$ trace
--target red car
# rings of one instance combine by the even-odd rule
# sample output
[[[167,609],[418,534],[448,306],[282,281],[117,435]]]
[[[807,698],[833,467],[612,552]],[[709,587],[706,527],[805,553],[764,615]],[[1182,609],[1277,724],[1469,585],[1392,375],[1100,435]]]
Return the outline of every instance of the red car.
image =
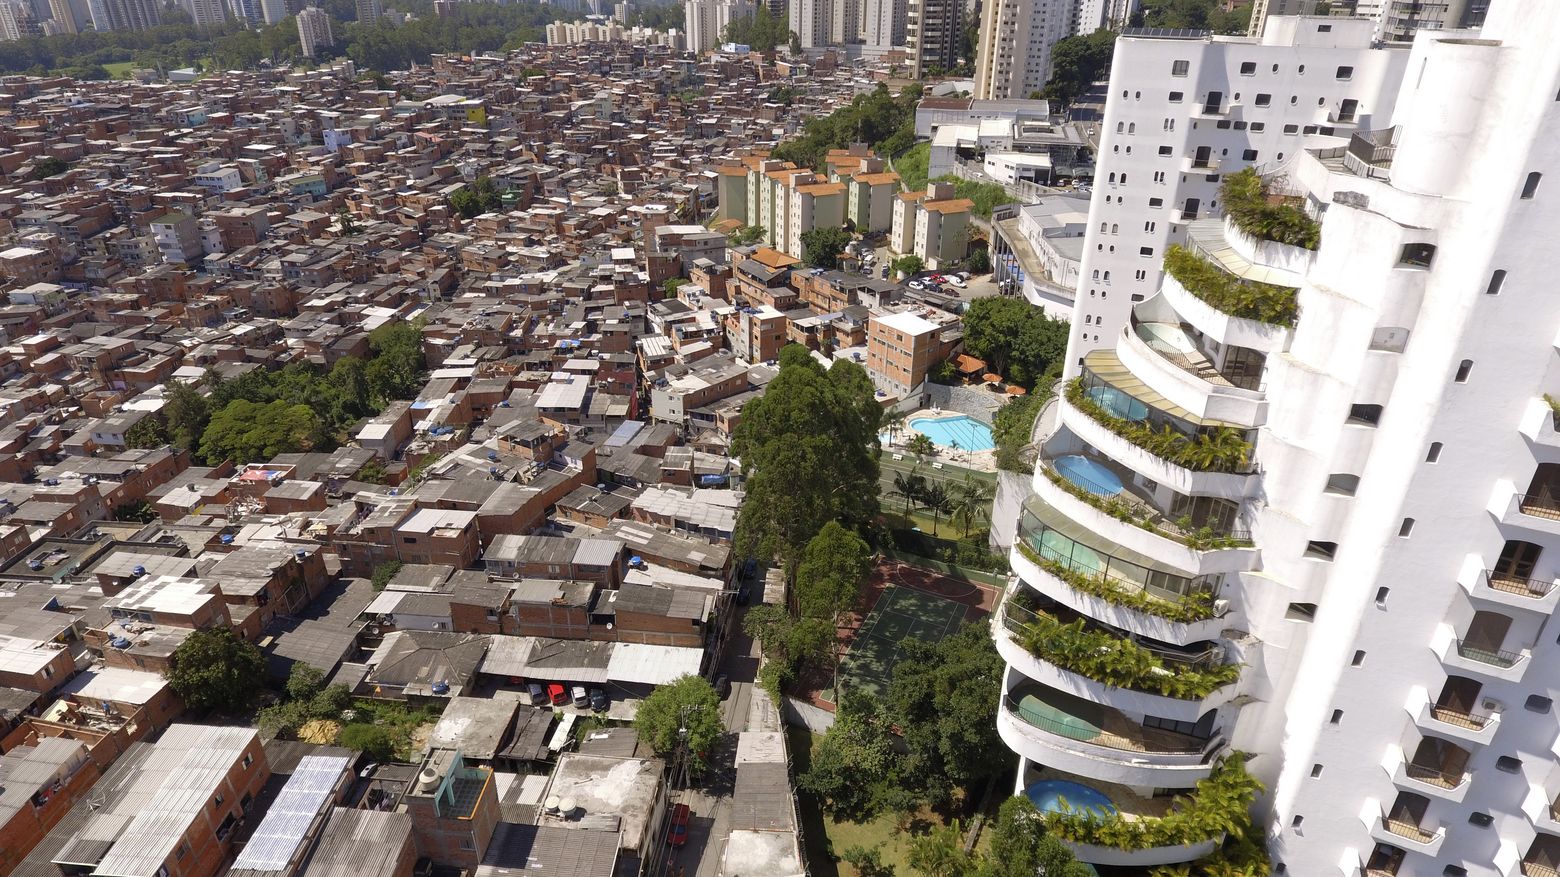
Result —
[[[681,847],[685,845],[688,839],[688,828],[691,815],[691,808],[685,804],[676,804],[673,808],[668,834],[667,841],[672,847]]]
[[[566,706],[571,702],[566,688],[560,684],[554,683],[547,686],[547,692],[550,702],[555,706]]]

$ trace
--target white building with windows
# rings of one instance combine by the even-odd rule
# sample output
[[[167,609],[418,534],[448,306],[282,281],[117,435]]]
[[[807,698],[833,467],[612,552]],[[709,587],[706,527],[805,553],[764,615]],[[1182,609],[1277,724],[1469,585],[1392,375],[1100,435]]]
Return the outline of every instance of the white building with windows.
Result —
[[[1049,80],[1051,47],[1058,41],[1073,34],[1078,28],[1079,0],[988,0],[982,7],[977,50],[974,97],[978,100],[1022,99],[1037,95]]]
[[[1090,224],[1078,297],[1069,374],[1076,374],[1079,356],[1114,343],[1133,305],[1158,290],[1162,257],[1169,244],[1185,241],[1188,223],[1220,213],[1216,195],[1223,175],[1251,165],[1272,169],[1288,166],[1304,148],[1364,130],[1389,117],[1409,57],[1406,48],[1373,48],[1373,22],[1364,19],[1273,17],[1262,39],[1126,31],[1116,42],[1109,95],[1101,123]]]
[[[1255,806],[1277,874],[1349,877],[1549,877],[1560,869],[1560,736],[1555,711],[1560,645],[1551,617],[1560,603],[1560,420],[1548,399],[1560,395],[1560,304],[1549,289],[1560,260],[1550,243],[1560,222],[1560,52],[1560,6],[1496,0],[1481,33],[1418,33],[1390,111],[1344,141],[1303,144],[1256,200],[1269,220],[1198,219],[1158,288],[1134,305],[1106,343],[1081,352],[1082,365],[1038,423],[1038,463],[1010,558],[1016,574],[992,630],[1007,665],[997,731],[1021,759],[1018,794],[1113,806],[1116,812],[1151,820],[1237,750],[1267,789]],[[1168,847],[1071,844],[1081,859],[1100,865],[1141,866],[1189,861],[1215,848],[1213,834]],[[1319,223],[1315,250],[1271,239],[1290,229],[1307,238],[1302,212]]]

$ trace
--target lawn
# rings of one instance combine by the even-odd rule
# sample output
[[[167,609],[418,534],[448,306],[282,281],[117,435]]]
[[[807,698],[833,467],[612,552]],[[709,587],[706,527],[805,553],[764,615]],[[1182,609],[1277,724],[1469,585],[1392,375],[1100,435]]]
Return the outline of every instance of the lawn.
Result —
[[[415,709],[409,709],[405,703],[391,701],[359,699],[353,705],[356,715],[352,721],[382,726],[388,731],[398,756],[404,759],[414,759],[427,740],[428,734],[439,719],[441,709],[428,704]]]
[[[887,814],[863,823],[837,821],[822,814],[817,802],[804,792],[798,791],[803,821],[803,831],[810,872],[813,877],[857,877],[855,868],[838,860],[839,853],[852,847],[880,847],[883,864],[892,869],[898,877],[910,877],[917,873],[909,867],[908,858],[912,838],[946,822],[948,817],[929,808],[923,808],[903,823],[899,814]],[[802,728],[788,726],[789,748],[793,757],[793,768],[799,776],[807,769],[813,749],[822,737]],[[989,835],[983,832],[976,845],[976,851],[985,852],[989,846]],[[1001,803],[1001,796],[994,796],[993,808]]]
[[[128,78],[131,70],[138,65],[133,61],[107,63],[102,65],[108,72],[111,78],[116,80]]]

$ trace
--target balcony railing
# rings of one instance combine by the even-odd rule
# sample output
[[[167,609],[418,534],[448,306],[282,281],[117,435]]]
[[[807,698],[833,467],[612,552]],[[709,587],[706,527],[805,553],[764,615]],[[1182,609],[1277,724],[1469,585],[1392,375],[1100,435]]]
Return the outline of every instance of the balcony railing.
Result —
[[[1551,865],[1535,862],[1523,861],[1520,865],[1521,873],[1526,877],[1560,877],[1560,871]]]
[[[1411,779],[1445,789],[1455,789],[1459,787],[1466,781],[1467,777],[1466,773],[1453,773],[1445,770],[1439,766],[1422,765],[1410,762],[1404,765],[1405,775]]]
[[[1523,578],[1496,571],[1486,570],[1484,574],[1486,584],[1489,588],[1506,593],[1538,599],[1546,597],[1553,589],[1555,584],[1553,580]]]
[[[1057,470],[1052,460],[1043,458],[1039,462],[1044,476],[1063,491],[1110,516],[1183,544],[1195,550],[1210,550],[1253,546],[1252,535],[1248,529],[1220,524],[1196,526],[1188,516],[1174,520],[1146,501],[1124,489],[1114,495],[1106,496],[1079,484],[1071,477]]]
[[[1430,710],[1431,718],[1443,723],[1475,731],[1482,730],[1490,721],[1489,716],[1479,716],[1437,705],[1431,705]]]
[[[1525,657],[1520,653],[1495,649],[1491,649],[1469,644],[1462,640],[1458,640],[1456,644],[1457,654],[1461,657],[1503,669],[1513,667]]]
[[[1560,500],[1550,495],[1538,494],[1528,494],[1519,498],[1519,508],[1522,513],[1530,516],[1560,521]]]
[[[1383,815],[1382,820],[1382,827],[1387,831],[1397,836],[1405,838],[1421,844],[1427,844],[1433,842],[1436,836],[1434,832],[1427,831],[1415,823]]]
[[[1010,696],[1003,695],[1003,705],[1008,711],[1023,723],[1054,735],[1089,744],[1126,752],[1134,752],[1165,755],[1204,755],[1222,741],[1217,734],[1207,741],[1198,741],[1190,738],[1178,744],[1169,744],[1164,740],[1154,740],[1148,729],[1143,729],[1143,734],[1137,737],[1121,735],[1100,729],[1095,736],[1085,739],[1078,736],[1079,726],[1069,724],[1022,709],[1021,703]]]

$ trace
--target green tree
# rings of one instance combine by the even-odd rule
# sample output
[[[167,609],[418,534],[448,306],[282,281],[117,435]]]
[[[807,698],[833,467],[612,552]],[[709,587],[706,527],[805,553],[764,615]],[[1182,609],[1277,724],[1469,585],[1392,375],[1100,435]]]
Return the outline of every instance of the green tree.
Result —
[[[936,480],[930,482],[920,498],[924,508],[932,513],[934,522],[933,537],[938,535],[940,521],[942,517],[950,512],[952,507],[952,496],[944,481]]]
[[[1012,398],[993,415],[993,434],[996,447],[995,459],[998,466],[1005,470],[1026,473],[1033,472],[1033,462],[1024,458],[1024,450],[1030,445],[1035,420],[1051,394],[1049,387],[1039,386],[1030,394]]]
[[[342,746],[362,753],[375,761],[389,761],[395,757],[394,743],[387,729],[375,725],[360,723],[344,725],[337,742]]]
[[[759,674],[759,682],[777,702],[793,681],[810,668],[823,668],[832,665],[837,643],[836,629],[832,622],[817,618],[793,616],[781,606],[753,606],[744,617],[744,630],[759,643],[766,660]]]
[[[502,207],[502,194],[496,187],[490,177],[479,176],[470,183],[450,196],[450,205],[464,217],[470,219],[487,212],[496,211]]]
[[[840,854],[840,859],[853,867],[858,877],[894,877],[895,873],[893,867],[883,862],[880,845],[871,847],[853,846],[845,848]]]
[[[197,448],[210,417],[209,401],[191,385],[175,382],[167,388],[163,410],[170,443],[179,448],[193,450]]]
[[[640,703],[634,724],[640,739],[648,743],[658,756],[671,757],[681,744],[686,743],[690,769],[695,773],[702,772],[710,754],[724,730],[720,714],[720,700],[713,687],[702,677],[686,675],[667,685],[659,686]]]
[[[957,820],[950,824],[934,827],[927,833],[911,838],[908,860],[910,867],[926,877],[970,877],[975,874],[979,861],[964,849],[962,828]]]
[[[237,636],[228,628],[208,628],[193,631],[173,652],[166,676],[172,689],[194,713],[204,714],[215,710],[233,712],[244,708],[263,684],[265,669],[263,656],[258,648]]]
[[[936,445],[928,436],[916,432],[905,444],[906,450],[917,458],[918,464],[936,455]],[[922,494],[918,499],[924,499],[924,488]]]
[[[268,461],[279,454],[304,451],[313,447],[320,423],[311,407],[306,404],[291,404],[283,400],[262,404],[239,399],[231,402],[211,418],[201,441],[201,454],[210,466],[230,459],[239,464]]]
[[[290,699],[299,700],[310,700],[323,689],[325,680],[324,673],[310,664],[299,661],[292,665],[285,686],[285,692]]]
[[[784,13],[777,15],[761,3],[753,16],[735,18],[728,25],[723,35],[724,42],[748,45],[752,51],[772,55],[777,47],[788,42],[790,37],[788,21]]]
[[[992,270],[988,248],[980,247],[970,251],[966,261],[967,267],[972,274],[977,275],[988,273]]]
[[[674,277],[664,281],[662,286],[664,296],[668,298],[676,298],[679,287],[691,281],[684,278]]]
[[[990,826],[990,849],[981,859],[980,877],[1092,877],[1094,871],[1086,865],[1077,862],[1068,848],[1046,831],[1039,811],[1026,796],[1012,796],[1003,802]]]
[[[1072,36],[1061,39],[1052,48],[1051,78],[1042,92],[1042,97],[1068,106],[1089,91],[1093,83],[1108,78],[1117,33],[1107,30],[1098,30],[1086,36]]]
[[[168,444],[169,436],[162,420],[159,416],[153,414],[142,417],[124,433],[128,448],[139,449],[157,448]]]
[[[892,270],[898,274],[906,277],[914,275],[924,270],[924,262],[920,257],[912,254],[899,257],[892,262]]]
[[[46,156],[35,161],[28,175],[29,180],[42,180],[65,172],[69,166],[64,160],[54,156]]]
[[[1026,387],[1034,386],[1052,367],[1061,363],[1065,355],[1069,328],[1067,323],[1046,316],[1043,311],[1018,298],[986,297],[971,302],[963,318],[965,348],[972,354],[986,360],[993,370]]]
[[[796,593],[800,615],[834,620],[854,607],[860,590],[871,570],[872,560],[871,549],[864,540],[835,521],[829,521],[808,544],[796,572]]]
[[[114,515],[115,520],[143,523],[149,523],[157,519],[157,515],[153,508],[144,500],[139,500],[134,503],[122,504],[116,507]]]
[[[895,474],[893,487],[889,495],[902,498],[905,502],[904,511],[907,518],[914,505],[918,503],[927,486],[927,480],[924,476],[914,472],[901,472]]]
[[[881,787],[896,785],[895,774],[899,756],[894,752],[891,729],[883,722],[875,704],[869,701],[858,705],[841,705],[834,723],[813,752],[809,769],[797,779],[798,786],[817,798],[824,811],[834,818],[860,822],[873,818],[880,810],[884,799],[876,793]]]
[[[950,517],[960,523],[963,536],[967,538],[973,525],[983,520],[989,521],[994,499],[994,486],[991,482],[967,476],[962,482],[957,483],[951,491],[949,510]]]
[[[766,232],[764,227],[743,225],[728,235],[728,242],[734,246],[743,246],[755,243],[762,239]]]
[[[337,211],[337,230],[338,234],[344,237],[355,235],[358,231],[358,227],[352,214],[344,207]]]
[[[851,234],[839,228],[827,227],[818,227],[805,232],[801,236],[803,252],[802,260],[811,267],[829,270],[838,269],[840,256],[852,239]]]
[[[801,345],[788,345],[780,353],[780,370],[761,397],[747,404],[733,440],[731,454],[742,460],[747,492],[738,519],[735,543],[739,551],[752,556],[781,557],[788,574],[793,573],[805,545],[832,519],[852,528],[863,528],[877,512],[878,480],[876,437],[883,412],[870,379],[858,364],[839,360],[827,372]]]
[[[402,567],[402,562],[397,560],[387,560],[374,567],[371,578],[373,589],[381,592],[399,572]]]
[[[932,644],[910,639],[901,644],[903,655],[895,667],[883,702],[891,724],[901,729],[909,755],[904,761],[906,784],[937,805],[950,801],[954,787],[970,790],[1008,767],[1009,758],[996,731],[996,710],[1000,699],[1003,663],[992,642],[988,627],[982,623],[967,623],[951,636]]]

